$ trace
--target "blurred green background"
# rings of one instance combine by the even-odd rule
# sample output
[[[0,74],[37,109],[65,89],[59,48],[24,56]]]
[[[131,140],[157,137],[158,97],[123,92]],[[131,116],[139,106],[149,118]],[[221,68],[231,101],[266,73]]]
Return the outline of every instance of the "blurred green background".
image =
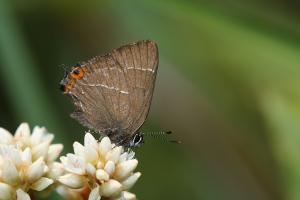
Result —
[[[141,200],[160,199],[244,200],[284,199],[289,200],[300,199],[300,26],[299,4],[291,0],[189,0],[118,0],[103,1],[99,0],[78,1],[64,0],[41,1],[37,0],[0,0],[0,126],[13,132],[20,122],[26,121],[33,125],[46,126],[49,131],[56,134],[55,142],[62,142],[65,146],[64,153],[72,151],[72,141],[83,141],[84,128],[68,116],[73,109],[69,99],[58,91],[58,84],[63,76],[63,66],[68,66],[106,52],[123,44],[143,39],[152,39],[158,43],[160,54],[160,66],[150,115],[142,130],[172,130],[175,138],[182,140],[183,144],[175,145],[148,138],[145,145],[136,151],[139,162],[138,170],[144,174],[132,190]],[[47,199],[61,199],[54,194]]]

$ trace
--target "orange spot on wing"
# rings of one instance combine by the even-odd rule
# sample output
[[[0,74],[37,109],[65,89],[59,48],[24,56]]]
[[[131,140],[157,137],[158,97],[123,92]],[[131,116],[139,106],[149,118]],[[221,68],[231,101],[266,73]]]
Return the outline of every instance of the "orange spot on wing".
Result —
[[[70,74],[72,78],[76,79],[80,79],[85,75],[86,69],[87,68],[78,66],[76,67],[75,67],[72,69]]]
[[[86,67],[76,66],[75,68],[74,66],[68,76],[69,80],[67,84],[64,87],[64,93],[67,93],[71,91],[75,85],[77,81],[77,80],[82,79],[87,71]]]

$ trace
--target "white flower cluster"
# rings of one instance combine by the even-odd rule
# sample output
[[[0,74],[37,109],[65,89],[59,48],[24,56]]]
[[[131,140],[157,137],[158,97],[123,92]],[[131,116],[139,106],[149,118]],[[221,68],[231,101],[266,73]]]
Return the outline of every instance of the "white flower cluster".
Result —
[[[54,135],[47,132],[45,128],[35,127],[33,130],[31,135],[28,123],[22,123],[16,131],[14,135],[2,128],[0,128],[0,200],[30,200],[30,193],[33,191],[40,191],[44,190],[53,183],[55,179],[64,172],[60,163],[54,162],[59,155],[63,148],[63,144],[51,144],[54,137]]]
[[[135,194],[128,192],[142,174],[139,172],[133,172],[137,166],[138,162],[134,157],[134,152],[124,152],[123,147],[112,144],[109,138],[105,136],[99,143],[90,133],[86,133],[84,140],[84,145],[77,142],[73,143],[74,154],[70,154],[60,157],[61,162],[55,162],[63,148],[63,144],[51,144],[54,138],[53,134],[47,132],[45,128],[36,126],[31,133],[28,123],[22,123],[17,129],[14,135],[0,127],[0,200],[30,200],[32,195],[36,192],[51,190],[55,188],[58,193],[66,199],[73,200],[98,200],[102,199],[117,200],[136,200]]]
[[[134,157],[134,152],[124,152],[123,147],[112,144],[109,138],[105,136],[99,143],[90,133],[86,133],[84,140],[84,145],[77,142],[73,143],[74,154],[68,154],[60,158],[66,173],[57,179],[67,187],[59,187],[58,192],[67,199],[87,199],[91,200],[110,199],[114,199],[131,200],[136,199],[135,195],[127,191],[132,187],[141,175],[140,172],[133,172],[137,166],[138,162]]]

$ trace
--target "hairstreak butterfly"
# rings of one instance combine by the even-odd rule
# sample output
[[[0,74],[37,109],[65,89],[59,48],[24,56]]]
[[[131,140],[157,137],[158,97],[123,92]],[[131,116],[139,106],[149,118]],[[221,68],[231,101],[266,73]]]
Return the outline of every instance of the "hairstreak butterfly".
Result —
[[[66,70],[65,75],[60,83],[61,91],[71,97],[76,110],[70,116],[77,120],[82,124],[90,129],[100,132],[108,136],[116,144],[128,147],[138,146],[143,143],[143,135],[138,131],[145,121],[149,111],[153,93],[158,66],[158,49],[156,43],[152,41],[147,40],[121,46],[104,55],[95,57],[85,62],[82,62]]]

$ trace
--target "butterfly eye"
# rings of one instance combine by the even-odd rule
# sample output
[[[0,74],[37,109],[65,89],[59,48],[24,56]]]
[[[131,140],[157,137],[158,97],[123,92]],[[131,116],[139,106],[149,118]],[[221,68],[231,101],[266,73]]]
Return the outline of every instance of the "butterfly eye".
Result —
[[[72,73],[76,75],[79,75],[81,71],[81,70],[77,68],[78,69],[74,69]]]
[[[134,137],[132,142],[134,147],[138,147],[142,144],[144,143],[143,135],[139,134],[136,134]]]

